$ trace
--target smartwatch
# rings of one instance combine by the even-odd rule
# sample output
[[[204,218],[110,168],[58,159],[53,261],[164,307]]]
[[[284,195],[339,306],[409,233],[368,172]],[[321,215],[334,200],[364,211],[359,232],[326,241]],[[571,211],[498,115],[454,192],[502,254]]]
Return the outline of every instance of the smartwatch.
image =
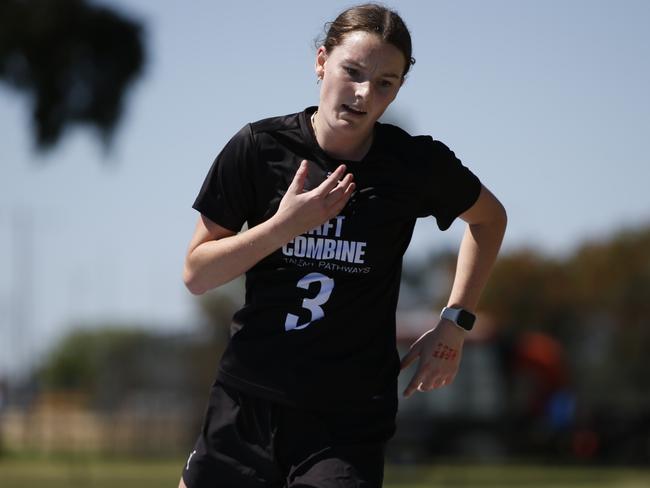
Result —
[[[464,309],[460,308],[456,308],[444,307],[441,312],[440,317],[451,321],[464,330],[469,331],[473,328],[476,318],[474,314]]]

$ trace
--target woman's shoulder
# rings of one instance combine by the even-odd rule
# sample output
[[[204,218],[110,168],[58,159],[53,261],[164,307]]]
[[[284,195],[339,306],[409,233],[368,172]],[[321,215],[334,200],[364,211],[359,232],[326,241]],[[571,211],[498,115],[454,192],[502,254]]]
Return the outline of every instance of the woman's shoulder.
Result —
[[[300,117],[303,112],[298,112],[284,115],[268,117],[249,123],[252,133],[257,134],[267,132],[288,131],[300,129]]]
[[[261,119],[248,123],[239,130],[231,140],[231,144],[242,147],[246,147],[247,150],[258,151],[281,147],[293,148],[299,152],[303,152],[304,147],[308,146],[309,142],[304,130],[306,111],[291,114],[269,117]]]
[[[380,139],[386,147],[398,148],[402,151],[410,153],[417,152],[424,152],[428,153],[449,150],[447,146],[440,141],[435,139],[430,135],[412,135],[401,127],[388,123],[379,123],[378,128]]]

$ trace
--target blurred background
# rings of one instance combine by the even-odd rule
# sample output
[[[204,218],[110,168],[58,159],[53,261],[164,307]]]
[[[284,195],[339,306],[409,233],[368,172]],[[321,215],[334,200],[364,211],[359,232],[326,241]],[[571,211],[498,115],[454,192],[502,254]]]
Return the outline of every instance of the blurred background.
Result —
[[[3,0],[0,4],[0,479],[24,487],[30,477],[62,486],[95,486],[137,478],[140,486],[174,485],[196,434],[233,310],[243,303],[241,280],[196,299],[186,291],[180,279],[184,254],[198,215],[190,207],[217,152],[236,131],[251,120],[299,111],[319,102],[313,58],[324,24],[353,3],[293,1]],[[388,486],[443,486],[496,486],[506,477],[519,486],[561,486],[565,476],[576,486],[646,486],[650,461],[650,182],[650,3],[644,0],[452,1],[395,0],[388,4],[402,14],[412,33],[416,63],[385,120],[444,141],[504,203],[510,218],[503,251],[481,303],[479,323],[466,342],[461,372],[452,386],[401,402],[398,432],[388,451]],[[421,220],[406,257],[398,317],[398,341],[403,349],[433,325],[450,289],[462,224],[440,234],[431,218]],[[491,468],[528,465],[526,472]],[[565,466],[551,472],[534,466]],[[34,470],[34,458],[47,470]]]

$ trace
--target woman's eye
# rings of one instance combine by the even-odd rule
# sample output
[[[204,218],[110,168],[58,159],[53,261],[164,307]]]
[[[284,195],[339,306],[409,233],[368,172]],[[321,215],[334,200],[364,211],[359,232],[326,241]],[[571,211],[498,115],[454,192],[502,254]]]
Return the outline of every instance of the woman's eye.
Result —
[[[348,75],[352,76],[353,77],[357,75],[358,74],[358,70],[348,67],[344,67],[344,69]]]
[[[388,80],[381,80],[380,82],[380,86],[385,87],[383,88],[388,88],[392,86],[392,82]]]

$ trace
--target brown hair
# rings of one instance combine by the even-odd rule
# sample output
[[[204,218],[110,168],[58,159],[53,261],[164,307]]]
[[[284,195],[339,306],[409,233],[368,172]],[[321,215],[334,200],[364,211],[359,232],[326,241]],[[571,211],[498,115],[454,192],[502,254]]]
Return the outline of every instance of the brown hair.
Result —
[[[405,66],[402,76],[404,78],[415,61],[412,55],[412,46],[410,33],[404,22],[397,12],[375,3],[369,3],[349,8],[338,15],[334,21],[325,24],[326,33],[324,39],[320,44],[329,52],[342,43],[346,34],[355,31],[364,31],[379,35],[382,40],[391,44],[401,51],[405,59]]]

